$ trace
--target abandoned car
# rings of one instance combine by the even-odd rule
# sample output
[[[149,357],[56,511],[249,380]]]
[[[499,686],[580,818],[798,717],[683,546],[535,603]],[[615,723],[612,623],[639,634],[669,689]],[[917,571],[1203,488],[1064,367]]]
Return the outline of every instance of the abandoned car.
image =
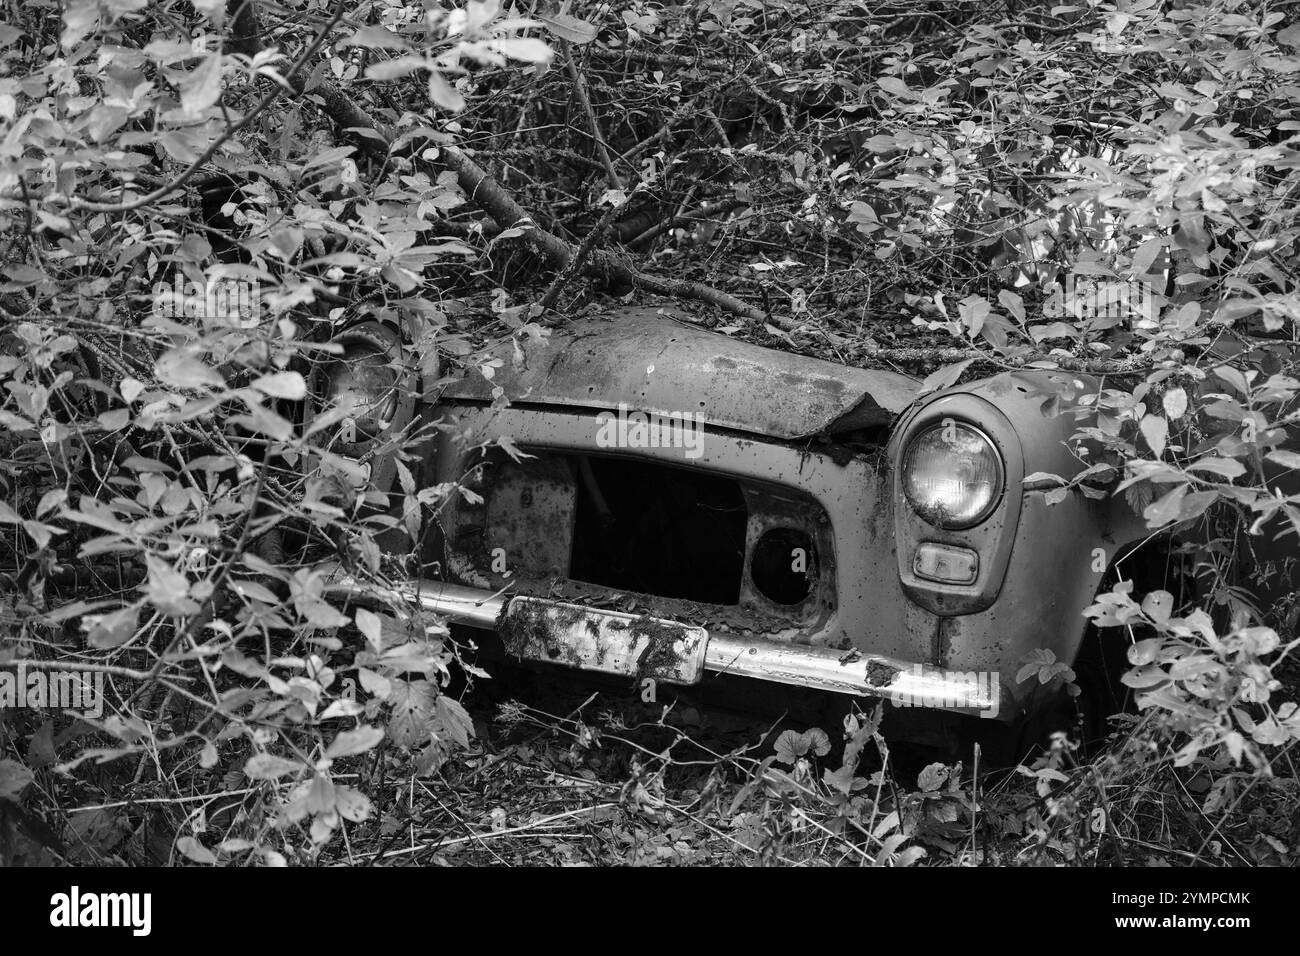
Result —
[[[520,661],[690,686],[718,673],[1014,723],[1036,706],[1038,682],[1015,679],[1028,656],[1045,649],[1061,662],[1075,662],[1088,627],[1082,611],[1125,553],[1149,533],[1123,499],[1070,492],[1049,505],[1050,484],[1024,480],[1038,473],[1072,476],[1083,467],[1068,446],[1073,419],[1043,414],[1046,378],[1070,373],[1039,371],[1007,373],[923,394],[919,381],[891,371],[858,369],[741,342],[649,309],[627,309],[617,314],[575,320],[538,341],[504,342],[491,379],[475,369],[456,379],[399,385],[388,359],[406,349],[396,332],[373,323],[341,334],[344,355],[325,376],[323,398],[347,398],[366,407],[345,450],[357,455],[385,429],[438,421],[416,481],[422,487],[458,483],[466,492],[448,497],[419,554],[427,576],[402,588],[404,597],[457,623],[498,632],[509,655]],[[394,484],[391,464],[376,464],[375,480]],[[359,595],[369,586],[345,579],[338,586]]]

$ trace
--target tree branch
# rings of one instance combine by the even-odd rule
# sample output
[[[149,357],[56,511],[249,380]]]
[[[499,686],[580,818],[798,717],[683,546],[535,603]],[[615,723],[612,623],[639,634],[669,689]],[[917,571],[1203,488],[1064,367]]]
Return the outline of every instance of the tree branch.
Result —
[[[680,215],[673,215],[654,225],[625,243],[629,247],[640,246],[656,238],[663,233],[679,225],[722,216],[746,205],[745,201],[735,197],[730,197],[718,201],[706,202],[693,211]]]
[[[599,128],[598,122],[589,98],[585,82],[570,52],[566,50],[565,57],[565,66],[573,85],[576,95],[583,110],[594,141],[597,153],[605,170],[609,182],[612,188],[622,190],[623,184],[612,162]]]
[[[615,216],[625,208],[632,197],[644,189],[645,184],[641,183],[620,202],[610,206],[578,248],[568,263],[557,275],[540,300],[538,304],[543,311],[552,307],[566,284],[582,269],[591,254],[606,233]]]
[[[533,248],[549,266],[563,268],[575,257],[576,251],[570,244],[540,228],[532,218],[505,190],[468,156],[456,147],[443,146],[440,153],[441,160],[457,174],[462,189],[494,219],[503,231],[516,227],[522,230],[521,238]],[[698,283],[681,280],[659,278],[642,273],[625,260],[610,253],[597,251],[581,269],[581,273],[620,280],[641,289],[662,295],[703,301],[736,315],[758,321],[769,319],[762,311],[723,291]]]

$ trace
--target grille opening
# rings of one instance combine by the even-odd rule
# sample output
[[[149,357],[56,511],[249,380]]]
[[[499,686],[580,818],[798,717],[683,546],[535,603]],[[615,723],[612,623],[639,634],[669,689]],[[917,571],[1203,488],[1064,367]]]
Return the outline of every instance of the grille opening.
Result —
[[[816,555],[812,540],[806,532],[791,528],[774,528],[764,533],[756,543],[750,569],[751,577],[756,589],[774,603],[787,606],[802,603],[811,591],[816,575]]]
[[[721,605],[736,605],[739,600],[743,573],[748,515],[742,490],[735,480],[677,468],[609,458],[581,457],[575,463],[578,495],[569,578],[581,582],[658,596]]]

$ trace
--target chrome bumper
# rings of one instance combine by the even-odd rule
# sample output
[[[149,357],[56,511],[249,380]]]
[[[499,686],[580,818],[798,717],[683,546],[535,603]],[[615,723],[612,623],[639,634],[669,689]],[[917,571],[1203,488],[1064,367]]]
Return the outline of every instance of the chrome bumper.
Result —
[[[708,633],[702,669],[828,692],[887,699],[899,706],[914,706],[971,713],[996,718],[1004,701],[997,673],[955,672],[878,655],[736,636],[725,632]],[[342,574],[327,584],[327,592],[366,604],[387,598],[415,606],[452,622],[481,629],[496,630],[509,611],[512,595],[429,580],[412,581],[387,589]]]

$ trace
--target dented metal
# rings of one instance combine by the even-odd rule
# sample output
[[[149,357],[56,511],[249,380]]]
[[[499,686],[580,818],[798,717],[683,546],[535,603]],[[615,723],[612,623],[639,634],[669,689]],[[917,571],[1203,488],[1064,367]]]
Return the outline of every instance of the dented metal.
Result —
[[[489,381],[477,369],[444,387],[441,400],[491,401],[497,387],[511,403],[605,409],[627,408],[661,416],[700,416],[711,426],[789,440],[845,430],[887,426],[915,399],[920,387],[915,380],[894,372],[851,368],[815,358],[780,352],[736,340],[668,318],[651,309],[627,309],[613,316],[576,321],[542,341],[524,340],[522,361],[517,358],[513,339],[499,347],[500,366]]]

